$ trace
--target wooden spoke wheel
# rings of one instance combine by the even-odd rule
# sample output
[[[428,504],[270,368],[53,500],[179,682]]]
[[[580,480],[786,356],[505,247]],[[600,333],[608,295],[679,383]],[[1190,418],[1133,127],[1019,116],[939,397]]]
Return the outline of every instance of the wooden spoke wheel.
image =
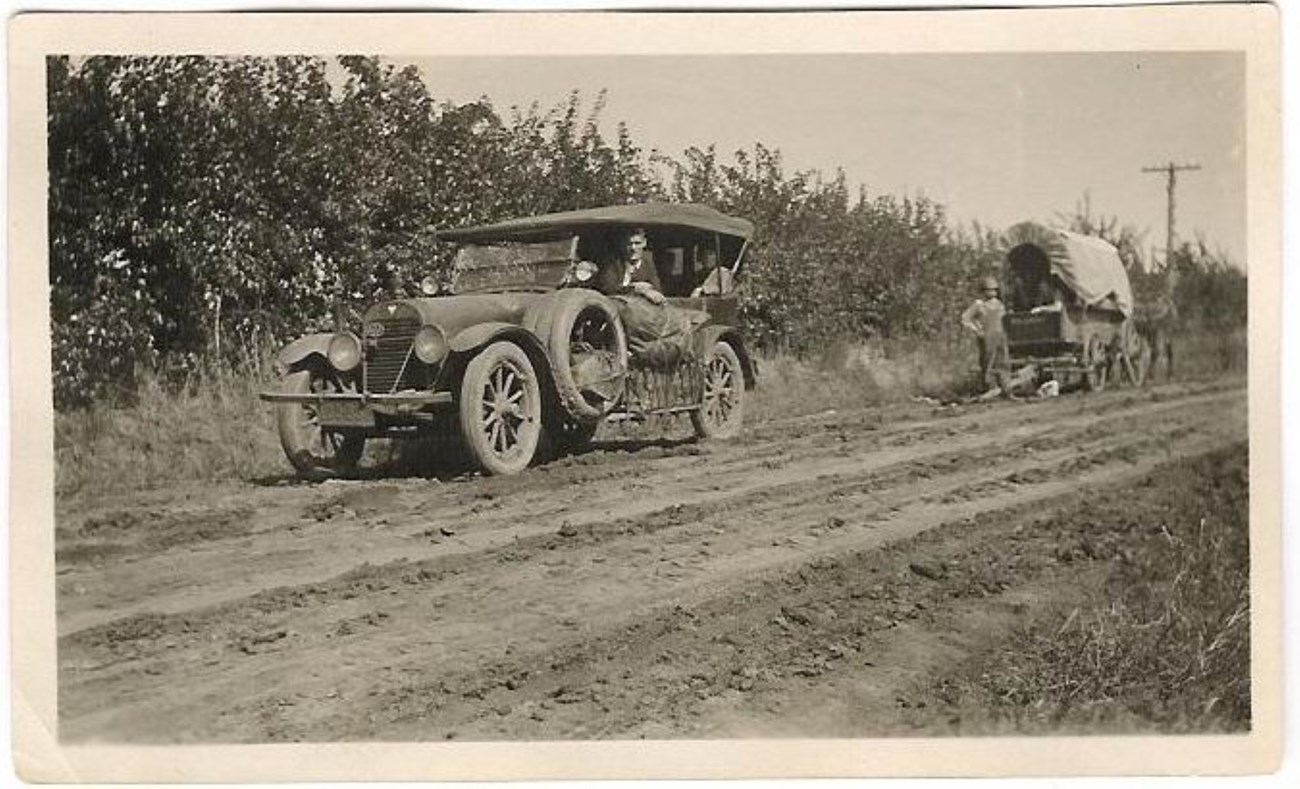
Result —
[[[501,341],[490,344],[468,363],[462,382],[459,408],[461,432],[473,461],[487,474],[508,475],[523,471],[534,460],[542,430],[542,401],[540,387],[532,363],[520,347],[510,342]]]
[[[704,438],[729,438],[739,433],[743,419],[745,391],[742,365],[734,349],[727,342],[719,341],[714,344],[704,359],[703,381],[704,387],[702,406],[699,410],[691,413],[691,419],[697,436]]]
[[[307,478],[319,479],[353,472],[364,450],[365,438],[359,433],[328,429],[322,426],[317,404],[308,402],[284,402],[276,406],[277,427],[283,450],[298,473]],[[344,386],[332,375],[313,369],[291,373],[284,378],[282,390],[294,394],[333,393],[345,391]]]

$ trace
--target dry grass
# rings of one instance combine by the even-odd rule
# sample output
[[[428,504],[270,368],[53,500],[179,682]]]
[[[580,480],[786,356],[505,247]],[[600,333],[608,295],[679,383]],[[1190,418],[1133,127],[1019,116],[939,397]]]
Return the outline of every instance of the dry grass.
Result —
[[[758,421],[820,412],[829,409],[876,406],[902,401],[919,394],[943,398],[970,393],[974,384],[976,360],[973,344],[894,342],[863,345],[840,342],[830,344],[818,358],[800,359],[790,356],[772,356],[758,359],[760,374],[759,386],[752,394],[748,415]]]
[[[1251,718],[1250,689],[1248,507],[1247,449],[1244,445],[1199,460],[1180,462],[1156,474],[1150,483],[1155,492],[1138,494],[1141,503],[1120,531],[1108,583],[1092,604],[1075,607],[1024,628],[992,654],[938,685],[936,693],[947,703],[974,713],[974,728],[1033,732],[1065,729],[1122,731],[1155,728],[1170,732],[1248,730]]]
[[[254,375],[220,370],[178,394],[151,380],[143,386],[133,407],[101,408],[58,414],[55,421],[56,489],[60,494],[154,487],[181,481],[254,478],[287,474],[290,470],[279,449],[271,407],[256,398],[262,385]],[[975,355],[973,345],[965,343],[893,341],[873,344],[829,343],[821,355],[810,359],[779,355],[759,358],[759,387],[750,393],[746,420],[752,423],[837,409],[869,407],[899,402],[920,394],[945,399],[975,392]],[[1195,377],[1245,369],[1245,335],[1194,336],[1179,342],[1178,377]],[[683,434],[688,427],[679,419],[672,425],[655,424],[614,430],[621,436]]]
[[[142,386],[135,404],[124,408],[99,408],[56,415],[55,423],[56,491],[61,494],[92,493],[114,490],[154,487],[174,482],[255,477],[285,473],[289,469],[279,447],[271,408],[256,398],[261,384],[251,377],[219,373],[183,393],[169,392],[154,380]]]
[[[1243,328],[1224,333],[1210,332],[1197,332],[1180,335],[1175,339],[1175,373],[1178,378],[1196,378],[1229,374],[1243,374],[1247,372],[1248,351],[1246,330]]]

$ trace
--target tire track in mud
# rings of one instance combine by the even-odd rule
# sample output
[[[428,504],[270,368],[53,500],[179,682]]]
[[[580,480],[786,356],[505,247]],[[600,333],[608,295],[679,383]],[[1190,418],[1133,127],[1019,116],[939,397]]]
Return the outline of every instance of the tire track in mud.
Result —
[[[1028,441],[1056,431],[1055,422],[1035,421],[1019,407],[961,413],[938,420],[881,427],[870,413],[854,414],[847,422],[864,426],[857,434],[831,414],[817,432],[801,427],[793,441],[782,431],[757,454],[754,445],[678,446],[668,453],[638,460],[634,452],[612,469],[603,468],[606,451],[583,455],[517,478],[476,480],[468,485],[413,482],[346,483],[322,486],[342,490],[322,502],[319,488],[290,487],[282,497],[251,511],[249,498],[235,499],[245,525],[255,512],[261,523],[256,531],[219,541],[182,546],[152,555],[135,554],[99,567],[61,566],[59,631],[62,636],[128,614],[183,612],[196,605],[244,597],[265,587],[267,576],[289,585],[301,585],[346,573],[364,560],[376,565],[434,554],[473,553],[547,531],[544,525],[562,517],[579,529],[589,523],[641,516],[662,508],[666,497],[676,506],[748,497],[764,491],[776,478],[786,485],[803,485],[828,474],[860,475],[942,450],[973,451],[991,442]],[[1210,387],[1175,401],[1156,391],[1119,397],[1112,407],[1125,407],[1130,418],[1234,397]],[[1066,402],[1065,415],[1100,425],[1110,425],[1077,402]],[[1024,405],[1031,411],[1053,403]],[[64,553],[80,550],[74,541]],[[83,520],[80,531],[97,519]],[[827,433],[835,436],[827,450]]]
[[[1132,462],[1137,454],[1160,445],[1157,439],[1142,437],[1117,443],[1094,426],[1076,435],[1069,449],[1047,449],[1043,438],[1016,447],[994,446],[975,453],[949,452],[885,467],[884,472],[864,482],[858,474],[827,475],[811,485],[785,485],[753,496],[745,517],[791,524],[810,509],[856,510],[849,520],[832,515],[824,522],[803,516],[808,525],[795,531],[816,534],[849,526],[869,527],[897,517],[907,503],[956,503],[1026,483],[1046,480],[1118,457]],[[232,618],[246,607],[263,614],[330,604],[356,595],[356,590],[394,573],[417,573],[419,585],[435,585],[488,559],[506,565],[533,559],[545,551],[561,548],[593,548],[617,539],[680,531],[669,543],[699,540],[702,533],[726,534],[725,524],[734,519],[733,502],[726,500],[693,505],[674,504],[643,516],[585,523],[580,528],[566,521],[559,532],[551,531],[518,539],[506,547],[489,548],[480,555],[456,553],[418,561],[400,560],[382,565],[364,565],[327,582],[297,587],[280,587],[231,603],[174,617],[152,614],[135,615],[77,633],[65,642],[87,647],[110,645],[171,629],[173,620],[189,632],[217,620]],[[1170,431],[1170,436],[1181,436],[1192,430],[1189,423]],[[943,476],[973,468],[953,481],[945,482]],[[507,579],[500,586],[512,586]]]
[[[1244,392],[1210,391],[1177,399],[1139,399],[1100,419],[1078,403],[1067,409],[1079,423],[987,432],[988,424],[1027,420],[1015,406],[988,411],[974,434],[925,422],[926,441],[893,428],[885,438],[904,448],[875,463],[852,447],[806,454],[773,469],[728,447],[730,467],[764,474],[743,489],[702,487],[672,503],[601,499],[623,515],[564,510],[521,528],[515,505],[491,509],[473,525],[485,531],[478,547],[420,559],[364,564],[376,551],[353,553],[346,573],[227,600],[161,614],[119,615],[60,639],[60,704],[65,736],[75,739],[105,732],[138,740],[328,738],[384,735],[412,715],[411,706],[469,692],[484,682],[484,664],[548,665],[575,644],[605,643],[626,622],[653,621],[673,606],[696,605],[806,564],[883,546],[932,528],[1138,474],[1171,457],[1205,451],[1244,432]],[[668,457],[656,475],[679,476],[681,458]],[[458,497],[463,503],[493,489],[484,484]],[[517,671],[506,679],[519,689],[530,685]],[[714,472],[713,456],[691,459]],[[935,433],[950,439],[936,446]]]

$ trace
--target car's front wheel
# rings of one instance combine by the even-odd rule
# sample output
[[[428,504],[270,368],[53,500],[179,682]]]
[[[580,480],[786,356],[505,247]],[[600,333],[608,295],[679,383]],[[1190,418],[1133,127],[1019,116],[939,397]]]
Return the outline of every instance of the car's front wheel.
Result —
[[[542,402],[540,386],[531,361],[519,346],[503,340],[489,345],[468,363],[462,382],[459,409],[461,431],[472,459],[486,474],[507,475],[521,472],[532,462],[537,450],[542,430]]]
[[[691,412],[691,420],[697,436],[701,438],[729,438],[739,434],[743,419],[745,390],[742,364],[734,349],[726,341],[717,341],[708,352],[704,360],[704,385],[703,400],[700,409]]]
[[[354,470],[364,450],[365,437],[355,433],[328,429],[322,426],[317,404],[308,402],[283,402],[276,409],[277,425],[282,447],[290,462],[301,476],[314,479],[349,473]],[[283,379],[282,391],[295,394],[334,393],[343,391],[343,386],[335,377],[314,369],[292,372]]]

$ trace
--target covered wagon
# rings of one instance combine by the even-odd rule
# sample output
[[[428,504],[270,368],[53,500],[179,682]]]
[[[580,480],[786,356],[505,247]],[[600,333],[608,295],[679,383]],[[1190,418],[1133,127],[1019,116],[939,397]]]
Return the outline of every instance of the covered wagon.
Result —
[[[1144,365],[1135,363],[1136,345],[1140,343],[1133,326],[1134,299],[1127,272],[1115,247],[1098,238],[1026,222],[1014,226],[1006,232],[1005,314],[1003,319],[1012,369],[1034,368],[1040,381],[1080,382],[1090,390],[1104,389],[1112,372],[1122,370],[1132,383],[1141,383]]]

